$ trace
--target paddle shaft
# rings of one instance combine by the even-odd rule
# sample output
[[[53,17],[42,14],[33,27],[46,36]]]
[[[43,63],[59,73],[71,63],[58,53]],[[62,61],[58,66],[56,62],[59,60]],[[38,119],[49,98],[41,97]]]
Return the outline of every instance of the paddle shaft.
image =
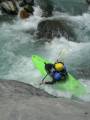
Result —
[[[48,75],[47,73],[44,78],[42,79],[42,83]]]

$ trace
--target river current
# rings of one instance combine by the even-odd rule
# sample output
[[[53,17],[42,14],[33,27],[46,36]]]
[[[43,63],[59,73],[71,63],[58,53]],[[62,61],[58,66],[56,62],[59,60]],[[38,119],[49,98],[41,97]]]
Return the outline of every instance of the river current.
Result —
[[[67,93],[58,92],[53,90],[52,87],[44,86],[39,86],[38,84],[42,78],[40,74],[34,67],[31,60],[31,55],[36,54],[42,56],[52,61],[54,61],[58,59],[59,58],[65,62],[67,66],[69,72],[71,73],[78,79],[87,87],[88,91],[87,95],[79,98],[82,99],[86,101],[90,101],[90,87],[89,89],[90,83],[90,74],[89,76],[90,70],[90,14],[88,11],[84,13],[81,15],[72,15],[65,13],[61,13],[56,11],[54,12],[52,17],[46,19],[61,19],[61,18],[69,20],[74,28],[77,37],[76,41],[71,41],[67,39],[63,36],[60,38],[53,38],[50,43],[46,40],[36,39],[35,34],[33,34],[33,31],[37,31],[37,26],[40,21],[45,19],[47,18],[41,17],[42,11],[39,7],[40,6],[37,6],[33,9],[35,9],[34,15],[28,19],[24,21],[19,19],[19,17],[17,17],[13,20],[9,20],[7,21],[3,18],[2,22],[0,19],[0,79],[7,80],[16,80],[31,84],[37,87],[43,88],[48,92],[56,96],[69,97],[71,98],[72,95]],[[0,14],[1,18],[2,14]]]

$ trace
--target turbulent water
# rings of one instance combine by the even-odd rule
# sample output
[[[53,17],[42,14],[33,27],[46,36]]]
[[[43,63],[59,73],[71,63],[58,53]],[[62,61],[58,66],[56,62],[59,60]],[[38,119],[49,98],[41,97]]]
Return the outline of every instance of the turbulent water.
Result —
[[[37,30],[37,26],[40,21],[46,18],[42,17],[41,18],[42,11],[38,6],[34,8],[35,10],[34,15],[28,19],[24,21],[20,20],[18,17],[13,20],[10,19],[6,21],[6,18],[2,20],[0,18],[0,79],[4,79],[9,80],[7,79],[13,80],[11,79],[22,81],[26,83],[32,84],[37,87],[40,87],[38,84],[42,78],[39,73],[34,67],[31,61],[31,56],[34,54],[40,55],[44,57],[53,61],[54,61],[59,58],[65,62],[67,66],[69,72],[71,73],[77,78],[82,81],[85,86],[87,87],[88,91],[87,95],[86,95],[80,98],[83,99],[87,101],[89,101],[90,97],[90,87],[89,89],[90,81],[90,74],[89,76],[90,68],[90,16],[89,11],[85,12],[81,15],[74,16],[66,13],[62,13],[55,11],[54,12],[52,17],[47,19],[55,19],[53,18],[60,19],[62,18],[71,21],[72,26],[76,34],[76,38],[78,38],[74,41],[70,41],[62,36],[61,38],[53,38],[51,42],[47,42],[47,40],[42,40],[36,39],[35,34],[32,34]],[[44,86],[40,86],[42,87],[40,88],[44,87],[44,89],[50,93],[55,95],[58,96],[71,97],[71,95],[66,93],[62,93],[57,91],[55,91],[50,87]],[[0,14],[1,18],[2,14]]]

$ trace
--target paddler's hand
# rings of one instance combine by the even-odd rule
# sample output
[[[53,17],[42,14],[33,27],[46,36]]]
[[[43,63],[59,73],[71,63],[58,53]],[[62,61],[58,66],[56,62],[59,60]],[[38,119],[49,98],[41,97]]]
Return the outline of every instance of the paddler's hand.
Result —
[[[39,85],[45,84],[45,82],[43,80]]]

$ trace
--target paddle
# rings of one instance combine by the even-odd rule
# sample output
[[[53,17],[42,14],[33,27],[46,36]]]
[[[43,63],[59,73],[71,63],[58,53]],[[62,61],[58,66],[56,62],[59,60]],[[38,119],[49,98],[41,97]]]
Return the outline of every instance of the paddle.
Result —
[[[39,84],[42,85],[43,83],[43,82],[48,75],[48,72],[41,81],[43,81]]]

